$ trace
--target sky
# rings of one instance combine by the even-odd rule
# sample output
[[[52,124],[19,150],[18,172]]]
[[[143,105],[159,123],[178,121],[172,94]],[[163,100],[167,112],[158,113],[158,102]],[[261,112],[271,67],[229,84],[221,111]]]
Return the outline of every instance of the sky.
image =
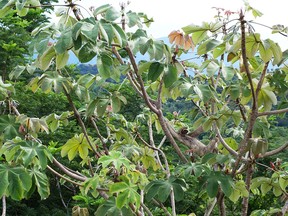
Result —
[[[244,8],[244,4],[243,0],[172,0],[131,0],[126,10],[131,10],[137,12],[143,12],[149,16],[147,17],[153,17],[154,21],[149,29],[147,29],[149,35],[152,35],[154,38],[167,37],[171,31],[180,29],[183,27],[192,23],[199,25],[204,21],[211,22],[216,14],[216,10],[213,7],[223,8],[232,11],[240,11],[241,8]],[[285,7],[286,1],[284,0],[248,0],[250,5],[263,13],[262,17],[256,19],[257,22],[270,26],[277,24],[281,24],[288,27],[288,18],[287,7]],[[88,9],[91,6],[98,7],[104,4],[111,4],[117,8],[123,2],[127,3],[127,0],[80,0],[74,2]],[[259,26],[255,29],[264,35],[262,39],[270,38],[279,43],[281,47],[288,49],[288,38],[278,35],[271,35],[269,29]],[[86,13],[81,8],[81,12]]]

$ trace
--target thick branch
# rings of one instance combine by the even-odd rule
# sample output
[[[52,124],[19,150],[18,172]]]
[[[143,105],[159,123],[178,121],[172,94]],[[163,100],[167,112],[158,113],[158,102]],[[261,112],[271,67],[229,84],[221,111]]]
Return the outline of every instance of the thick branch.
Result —
[[[252,165],[251,163],[247,163],[249,164],[246,166],[248,166],[246,174],[246,178],[245,182],[246,184],[246,188],[249,194],[251,183],[253,171]],[[242,206],[242,214],[240,215],[245,216],[246,216],[248,211],[248,208],[249,196],[245,197],[243,197]]]
[[[151,102],[151,100],[148,95],[145,88],[144,83],[141,76],[138,73],[138,67],[136,63],[135,58],[130,48],[127,45],[126,50],[127,52],[131,62],[132,66],[137,77],[140,85],[141,90],[143,97],[144,100],[146,104],[154,113],[158,114],[159,112],[159,111]]]
[[[163,110],[159,110],[160,114],[159,112],[158,119],[159,121],[164,133],[172,145],[176,152],[183,162],[188,162],[187,158],[185,157],[179,147],[171,133],[171,130],[169,128],[169,123],[166,123],[166,119],[165,121],[162,111]]]
[[[174,138],[191,149],[193,152],[194,153],[200,156],[202,156],[207,153],[213,151],[218,140],[217,138],[213,140],[207,145],[206,145],[201,142],[196,138],[192,136],[189,135],[191,134],[185,134],[177,133],[167,121],[167,126],[170,132]],[[199,135],[198,132],[203,130],[200,128],[199,128],[195,130],[197,131],[198,130],[200,131],[193,133],[193,132],[191,133],[195,135]]]
[[[57,166],[59,169],[72,178],[73,178],[80,181],[85,182],[83,181],[87,180],[87,177],[84,177],[76,174],[70,171],[63,165],[54,158],[53,159],[53,164]]]
[[[249,82],[253,99],[253,107],[254,109],[257,108],[257,101],[255,92],[252,79],[251,73],[249,69],[249,65],[247,60],[246,45],[246,39],[245,26],[246,22],[244,19],[244,15],[242,9],[240,12],[241,30],[241,39],[242,37],[241,44],[241,51],[243,63],[245,69]]]
[[[265,153],[263,156],[259,156],[262,157],[267,157],[272,156],[281,152],[287,148],[288,148],[288,143],[285,143],[285,144],[276,149],[270,151]]]
[[[219,129],[215,124],[216,133],[221,143],[226,150],[232,155],[237,157],[238,155],[238,153],[229,146],[224,139],[221,134]]]
[[[62,175],[56,171],[48,165],[47,168],[47,169],[57,176],[73,184],[79,186],[83,186],[81,184],[70,179]]]
[[[263,116],[274,115],[286,113],[288,112],[288,108],[283,109],[277,110],[276,110],[264,112],[258,113],[258,117]]]
[[[2,197],[2,216],[6,216],[6,197],[4,194]]]

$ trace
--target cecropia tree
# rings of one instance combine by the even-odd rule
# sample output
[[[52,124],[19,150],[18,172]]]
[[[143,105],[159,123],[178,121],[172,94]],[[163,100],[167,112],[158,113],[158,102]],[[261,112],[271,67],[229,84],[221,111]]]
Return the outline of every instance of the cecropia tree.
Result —
[[[82,7],[69,0],[59,14],[59,24],[43,23],[32,32],[31,50],[37,53],[37,59],[29,65],[20,65],[8,74],[12,81],[27,72],[36,76],[27,84],[34,91],[54,92],[65,95],[71,108],[60,115],[52,114],[37,119],[18,112],[17,105],[13,99],[13,83],[0,83],[3,104],[9,107],[0,117],[3,144],[0,151],[2,158],[0,166],[1,179],[0,195],[3,201],[3,213],[6,196],[18,200],[29,198],[36,188],[42,199],[49,196],[48,179],[44,171],[48,171],[79,187],[79,196],[97,199],[104,198],[95,210],[95,215],[174,215],[178,214],[227,215],[227,204],[236,203],[238,215],[256,214],[260,212],[286,214],[288,206],[287,188],[288,182],[287,163],[277,163],[273,168],[261,163],[262,159],[286,150],[288,143],[280,143],[277,149],[269,149],[269,116],[288,113],[286,94],[280,91],[279,85],[287,83],[287,79],[270,82],[277,73],[267,73],[270,66],[277,67],[278,73],[287,74],[288,69],[285,63],[288,56],[277,43],[270,39],[265,39],[252,28],[258,23],[246,19],[246,14],[252,13],[255,17],[263,15],[246,3],[245,8],[237,13],[218,8],[215,20],[197,25],[192,24],[171,32],[168,44],[148,36],[145,30],[152,22],[145,14],[127,11],[128,4],[121,4],[119,10],[109,5],[91,8],[86,18],[81,13]],[[68,157],[69,161],[81,161],[82,170],[72,170],[60,163],[50,145],[38,139],[39,133],[52,133],[60,127],[64,127],[71,118],[77,119],[81,131],[58,145],[62,157]],[[119,112],[127,100],[120,90],[126,85],[131,85],[136,93],[142,98],[145,105],[133,122],[129,122]],[[71,77],[65,67],[72,52],[82,64],[96,58],[98,75],[88,74]],[[27,11],[41,6],[38,0],[17,1],[1,0],[0,17],[15,11],[22,17]],[[249,198],[265,194],[270,191],[279,199],[279,205],[264,210],[249,209]],[[172,114],[165,113],[165,103],[170,100],[180,100],[190,102],[194,106],[188,114],[176,111]],[[73,206],[72,215],[89,215],[88,208]],[[270,172],[265,176],[255,176],[252,172],[259,167],[266,167]],[[269,29],[286,37],[287,29],[278,24]],[[188,55],[191,50],[196,50],[197,61]],[[180,208],[186,198],[187,209]],[[111,85],[119,85],[114,91],[109,90]]]

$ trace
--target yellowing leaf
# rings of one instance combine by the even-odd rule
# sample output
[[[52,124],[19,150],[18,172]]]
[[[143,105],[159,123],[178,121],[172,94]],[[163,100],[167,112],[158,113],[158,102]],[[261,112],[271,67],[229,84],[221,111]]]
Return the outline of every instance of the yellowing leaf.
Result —
[[[61,156],[64,157],[68,154],[68,158],[70,161],[73,160],[76,155],[79,154],[79,156],[83,159],[85,159],[88,155],[89,151],[91,148],[86,138],[85,138],[83,133],[79,135],[76,134],[73,138],[72,138],[67,141],[62,148],[61,152]],[[89,137],[90,140],[93,140],[91,139],[93,138]]]

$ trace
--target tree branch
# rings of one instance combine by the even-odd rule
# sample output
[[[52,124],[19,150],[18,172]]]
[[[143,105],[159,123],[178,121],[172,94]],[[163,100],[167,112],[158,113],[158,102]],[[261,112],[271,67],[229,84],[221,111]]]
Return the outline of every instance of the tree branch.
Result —
[[[248,192],[249,193],[250,193],[250,189],[251,183],[253,172],[253,168],[251,162],[247,164],[248,167],[246,173],[246,178],[245,182],[246,184],[246,188]],[[245,216],[246,216],[248,212],[248,208],[249,196],[245,197],[243,197],[242,204],[242,214],[240,215]]]
[[[82,186],[82,184],[76,182],[62,175],[56,171],[48,165],[47,164],[47,169],[57,176],[73,184],[78,186]]]
[[[262,112],[258,113],[257,117],[258,115],[258,117],[262,116],[275,115],[279,114],[286,113],[288,112],[288,108],[286,108],[284,109],[277,110]]]
[[[166,208],[162,203],[158,201],[153,198],[152,201],[158,206],[163,209],[166,215],[167,216],[172,216]]]
[[[237,157],[238,155],[238,153],[229,146],[224,139],[221,134],[219,129],[216,125],[215,123],[215,127],[216,133],[221,143],[226,150],[232,155]]]
[[[96,151],[96,150],[92,144],[87,132],[86,127],[83,121],[82,120],[80,115],[76,107],[75,106],[73,101],[70,95],[67,91],[65,87],[63,85],[63,89],[67,99],[68,99],[68,101],[73,110],[75,118],[76,118],[80,126],[87,141],[89,145],[94,153],[98,158],[101,157],[100,153]]]
[[[7,210],[6,201],[6,197],[4,194],[2,197],[2,216],[6,216],[6,208]]]
[[[261,76],[258,83],[256,90],[256,98],[258,101],[258,96],[264,81],[264,80],[267,70],[269,64],[269,60],[268,62],[266,62],[263,70],[261,74]]]
[[[210,216],[210,215],[212,212],[217,202],[217,200],[215,197],[211,203],[210,202],[205,211],[205,212],[204,216]]]
[[[285,143],[285,144],[276,149],[270,151],[265,153],[264,155],[260,155],[260,157],[267,157],[272,156],[279,153],[284,150],[288,147],[288,143]]]
[[[73,178],[80,181],[85,182],[83,181],[87,180],[87,177],[84,177],[76,174],[70,171],[63,165],[54,158],[53,159],[53,164],[57,166],[59,169],[72,178]]]
[[[141,76],[138,73],[138,67],[136,63],[135,58],[130,48],[131,47],[126,46],[126,50],[127,52],[136,76],[137,76],[140,86],[143,97],[146,104],[154,113],[158,114],[159,112],[159,111],[151,102],[151,100],[148,95],[145,88],[144,83]]]
[[[254,109],[257,108],[257,100],[253,84],[251,73],[249,69],[248,60],[247,62],[246,44],[246,37],[245,28],[246,20],[244,20],[244,15],[242,9],[240,12],[241,31],[241,39],[242,37],[241,44],[241,53],[244,67],[248,78],[251,90],[253,101],[253,107]]]
[[[175,140],[171,133],[171,130],[169,128],[169,123],[167,123],[163,115],[162,110],[159,110],[158,119],[162,128],[163,131],[166,136],[172,145],[176,152],[183,162],[187,163],[188,161],[186,157],[183,154]]]

